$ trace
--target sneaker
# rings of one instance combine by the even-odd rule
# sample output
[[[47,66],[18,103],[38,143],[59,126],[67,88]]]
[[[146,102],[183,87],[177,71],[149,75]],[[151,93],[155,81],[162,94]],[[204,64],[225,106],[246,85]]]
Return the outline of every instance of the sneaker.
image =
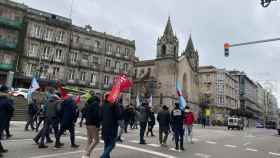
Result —
[[[184,151],[185,150],[183,146],[179,148],[181,149],[179,150]]]
[[[176,145],[175,150],[179,150],[179,147],[177,146]]]
[[[44,145],[39,145],[38,148],[41,149],[48,148],[48,146],[47,146],[43,144]]]
[[[79,145],[74,144],[70,146],[73,148],[79,148]]]
[[[34,137],[33,140],[36,144],[38,144],[39,146],[38,139],[37,141]]]

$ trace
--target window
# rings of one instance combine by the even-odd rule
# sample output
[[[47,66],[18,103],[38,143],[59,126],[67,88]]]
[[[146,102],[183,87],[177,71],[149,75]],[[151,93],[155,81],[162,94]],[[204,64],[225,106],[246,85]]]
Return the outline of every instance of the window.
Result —
[[[52,30],[48,29],[46,29],[45,36],[46,41],[47,40],[51,40],[51,38]]]
[[[62,58],[62,49],[56,49],[55,56],[57,61],[58,59],[60,61]]]
[[[92,62],[98,64],[98,62],[99,58],[95,56],[92,56]]]
[[[106,67],[110,67],[111,63],[111,60],[110,59],[106,59],[105,66]]]
[[[36,56],[37,54],[37,52],[36,52],[38,48],[36,47],[39,47],[35,44],[31,44],[29,48],[29,56]]]
[[[47,46],[48,47],[44,47],[43,57],[44,59],[48,59],[50,55],[51,48]]]
[[[81,72],[81,80],[84,81],[86,80],[86,72]]]
[[[74,80],[75,70],[70,70],[69,73],[68,79],[70,80]]]
[[[120,69],[120,62],[119,61],[115,61],[115,69],[118,70]]]
[[[90,83],[96,84],[96,76],[93,72],[91,75],[90,81],[92,82]]]
[[[161,49],[161,55],[164,56],[166,55],[166,46],[164,44]]]
[[[96,48],[99,48],[100,46],[100,42],[96,40],[94,44],[95,49]]]
[[[112,45],[110,43],[108,46],[108,52],[112,52]]]
[[[78,53],[77,52],[73,52],[72,57],[72,62],[75,63],[77,62],[78,58]]]
[[[120,47],[117,47],[116,51],[117,49],[117,53],[120,53],[121,51]]]
[[[58,67],[53,67],[53,73],[52,73],[55,78],[59,73],[60,68]]]
[[[62,42],[64,41],[64,36],[65,32],[61,31],[59,31],[58,34],[57,41]]]
[[[39,25],[34,25],[33,30],[33,35],[39,37],[41,36],[41,29]]]
[[[109,78],[106,74],[104,77],[104,85],[109,85]]]
[[[128,57],[129,56],[129,52],[128,48],[125,48],[125,56]]]
[[[125,72],[129,71],[128,70],[128,64],[126,63],[124,63],[124,67],[123,67]]]

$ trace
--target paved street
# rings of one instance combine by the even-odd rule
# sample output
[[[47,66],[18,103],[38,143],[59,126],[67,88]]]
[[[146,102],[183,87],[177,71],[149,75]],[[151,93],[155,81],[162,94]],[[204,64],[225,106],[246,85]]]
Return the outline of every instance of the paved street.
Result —
[[[170,138],[168,142],[169,146],[168,148],[159,147],[157,137],[150,137],[146,139],[148,145],[138,145],[138,130],[130,130],[128,134],[124,135],[124,141],[122,144],[118,144],[112,155],[113,158],[154,158],[158,157],[173,158],[183,158],[187,157],[194,158],[226,158],[273,158],[280,157],[280,137],[276,135],[276,130],[256,129],[247,129],[244,131],[229,131],[224,128],[218,127],[210,127],[203,129],[198,126],[196,126],[194,130],[194,144],[185,144],[186,150],[187,151],[179,152],[172,150],[173,144]],[[12,124],[12,132],[14,136],[11,140],[3,141],[5,146],[9,149],[9,153],[4,156],[8,158],[58,158],[56,157],[65,158],[76,158],[81,157],[86,140],[85,127],[81,128],[77,127],[77,135],[76,137],[77,143],[82,146],[77,150],[71,149],[68,136],[65,136],[61,141],[65,143],[65,147],[61,149],[54,149],[52,143],[48,149],[38,149],[32,140],[32,139],[36,132],[23,132],[24,123],[14,122]],[[93,157],[98,157],[103,149],[102,148],[103,143],[100,143],[96,149]],[[157,127],[155,131],[157,132]]]

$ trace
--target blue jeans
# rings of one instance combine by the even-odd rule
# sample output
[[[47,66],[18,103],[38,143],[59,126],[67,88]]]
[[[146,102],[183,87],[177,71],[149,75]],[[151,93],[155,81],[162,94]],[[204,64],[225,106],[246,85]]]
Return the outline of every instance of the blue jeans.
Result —
[[[104,141],[104,151],[100,158],[110,158],[110,154],[113,149],[115,145],[115,139],[117,138],[113,138],[109,137],[110,138],[105,138]]]

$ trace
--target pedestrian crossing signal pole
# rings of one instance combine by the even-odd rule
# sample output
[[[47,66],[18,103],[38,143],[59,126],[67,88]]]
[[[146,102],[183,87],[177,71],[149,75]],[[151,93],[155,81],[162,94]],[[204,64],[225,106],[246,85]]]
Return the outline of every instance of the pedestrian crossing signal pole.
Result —
[[[274,39],[270,39],[255,41],[247,42],[234,44],[224,43],[224,53],[225,57],[229,57],[229,48],[232,47],[236,47],[240,46],[249,45],[263,43],[275,41],[279,41],[280,39],[280,38],[272,38]]]

